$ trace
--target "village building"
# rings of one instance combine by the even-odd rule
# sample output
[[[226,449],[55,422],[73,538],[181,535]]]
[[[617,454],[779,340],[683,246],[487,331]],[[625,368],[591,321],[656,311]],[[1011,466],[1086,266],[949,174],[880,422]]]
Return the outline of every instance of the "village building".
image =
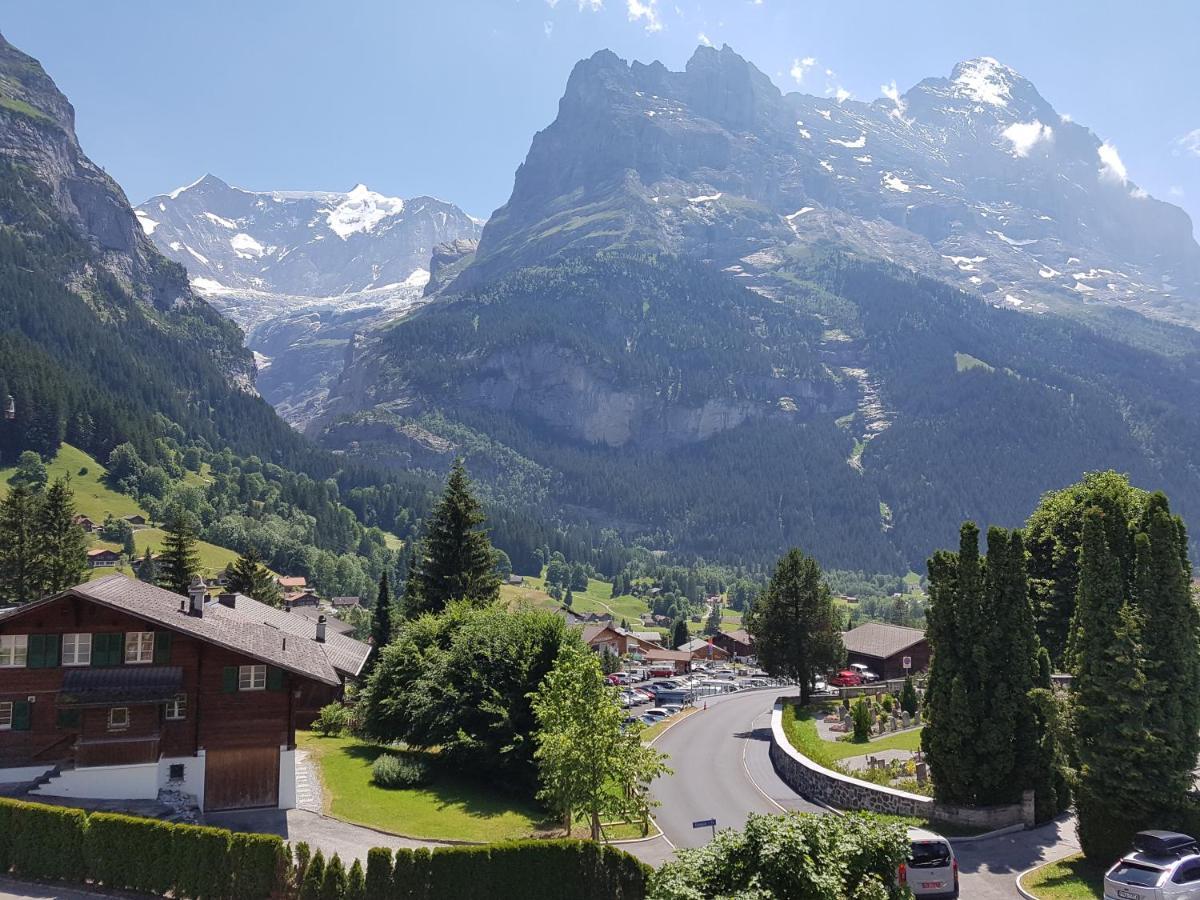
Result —
[[[321,605],[320,597],[312,590],[304,590],[302,591],[285,594],[285,606],[294,608],[301,607],[319,608]]]
[[[74,524],[80,526],[85,533],[94,533],[98,527],[96,523],[88,517],[83,515],[76,515],[72,520]]]
[[[278,576],[276,581],[281,590],[288,592],[292,591],[301,592],[307,589],[306,576]]]
[[[693,662],[708,661],[723,662],[731,659],[728,651],[703,637],[693,639],[676,649],[690,653]]]
[[[915,673],[927,669],[930,661],[930,649],[924,631],[919,629],[880,623],[865,623],[843,634],[842,639],[847,652],[848,664],[861,664],[882,678],[889,679],[902,678],[909,672]],[[907,670],[904,665],[906,660],[909,664]]]
[[[335,611],[345,610],[350,608],[359,607],[361,604],[361,598],[356,596],[345,596],[341,597],[332,597],[331,604]]]
[[[89,568],[111,567],[115,566],[119,563],[121,556],[120,552],[111,549],[103,548],[95,548],[87,551],[86,556]]]
[[[732,631],[722,631],[712,636],[713,643],[728,653],[731,658],[738,661],[752,661],[755,657],[752,636],[742,628]]]
[[[136,526],[144,526],[147,524],[147,520],[145,516],[141,514],[134,514],[123,517],[123,519],[131,525]]]
[[[115,573],[50,597],[0,611],[0,784],[42,782],[29,795],[106,800],[152,800],[166,787],[191,794],[204,810],[261,807],[293,808],[296,804],[295,729],[303,710],[338,696],[344,681],[360,672],[370,650],[366,644],[328,633],[323,622],[312,623],[236,594],[210,599],[198,578],[188,598]]]

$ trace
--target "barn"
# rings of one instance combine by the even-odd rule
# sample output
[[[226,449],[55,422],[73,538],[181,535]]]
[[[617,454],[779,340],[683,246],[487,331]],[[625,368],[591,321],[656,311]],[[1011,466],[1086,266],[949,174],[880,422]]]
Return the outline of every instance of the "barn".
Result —
[[[883,678],[903,678],[906,673],[903,662],[909,661],[909,671],[915,674],[928,668],[930,656],[929,645],[923,630],[881,623],[872,622],[861,625],[843,634],[843,641],[847,654],[849,664],[860,663]]]

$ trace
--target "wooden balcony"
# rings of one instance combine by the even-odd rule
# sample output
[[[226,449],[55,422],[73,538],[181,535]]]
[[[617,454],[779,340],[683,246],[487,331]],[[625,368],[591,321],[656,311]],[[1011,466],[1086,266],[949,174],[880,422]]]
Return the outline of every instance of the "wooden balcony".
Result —
[[[142,736],[119,736],[79,740],[75,746],[75,763],[77,767],[127,765],[156,762],[159,758],[159,749],[160,735],[154,734]]]

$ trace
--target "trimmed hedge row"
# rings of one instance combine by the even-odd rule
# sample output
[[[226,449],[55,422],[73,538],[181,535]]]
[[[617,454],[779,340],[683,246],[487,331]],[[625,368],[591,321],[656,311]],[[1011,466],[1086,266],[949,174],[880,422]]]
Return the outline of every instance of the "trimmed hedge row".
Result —
[[[266,900],[284,889],[288,858],[283,840],[276,835],[236,834],[226,830],[102,812],[88,814],[81,810],[0,798],[0,871],[42,879],[78,882],[89,880],[109,887],[202,900],[222,900],[229,897],[250,900]]]
[[[468,900],[641,900],[645,895],[645,885],[650,869],[628,854],[616,848],[587,841],[562,839],[509,841],[490,845],[398,850],[393,854],[385,848],[374,848],[369,852],[366,874],[366,900],[436,900],[445,896]]]
[[[369,851],[365,872],[356,860],[348,871],[336,854],[327,864],[319,851],[311,855],[306,844],[297,844],[290,852],[279,836],[237,833],[222,829],[82,810],[0,798],[0,870],[39,879],[78,882],[88,880],[112,888],[171,895],[179,900],[262,900],[297,896],[319,900],[511,900],[642,900],[650,869],[620,849],[579,840],[520,840],[487,845],[392,851],[379,847]]]

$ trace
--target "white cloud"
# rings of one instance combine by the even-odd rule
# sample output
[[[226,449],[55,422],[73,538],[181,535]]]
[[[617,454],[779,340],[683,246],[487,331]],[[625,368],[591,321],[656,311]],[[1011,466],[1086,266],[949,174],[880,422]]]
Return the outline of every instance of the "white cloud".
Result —
[[[806,74],[816,63],[815,57],[806,57],[804,58],[795,58],[789,74],[797,84],[802,84]]]
[[[697,34],[697,39],[700,44],[706,47],[712,47],[713,45],[712,41],[708,37],[705,33],[701,32]]]
[[[604,0],[578,0],[578,7],[580,11],[600,12],[604,6]]]
[[[1043,141],[1049,142],[1053,140],[1053,131],[1051,127],[1036,120],[1028,123],[1014,123],[1010,125],[1002,132],[1002,136],[1013,144],[1013,153],[1019,157],[1027,157],[1035,145]]]
[[[1188,154],[1200,157],[1200,128],[1197,128],[1180,137],[1175,143],[1178,150]]]
[[[628,20],[632,22],[644,20],[644,29],[648,32],[660,32],[663,28],[657,7],[658,0],[626,0]],[[588,2],[594,3],[598,0],[588,0]]]
[[[1073,122],[1071,114],[1067,113],[1062,113],[1060,116],[1061,121],[1064,123],[1069,123]]]
[[[1126,168],[1120,157],[1116,147],[1105,141],[1098,149],[1098,155],[1100,162],[1100,175],[1103,179],[1123,184],[1127,181],[1128,176]]]
[[[556,7],[559,0],[545,0],[548,6],[552,9]]]
[[[851,92],[840,85],[838,85],[834,93],[836,101],[839,105],[852,97]]]
[[[1185,195],[1183,188],[1177,185],[1173,185],[1168,190],[1168,196],[1178,199],[1184,197]]]
[[[904,117],[906,112],[906,104],[901,95],[894,79],[887,85],[881,85],[880,89],[884,97],[891,100],[895,104],[895,108],[889,114],[902,121],[906,121]]]

